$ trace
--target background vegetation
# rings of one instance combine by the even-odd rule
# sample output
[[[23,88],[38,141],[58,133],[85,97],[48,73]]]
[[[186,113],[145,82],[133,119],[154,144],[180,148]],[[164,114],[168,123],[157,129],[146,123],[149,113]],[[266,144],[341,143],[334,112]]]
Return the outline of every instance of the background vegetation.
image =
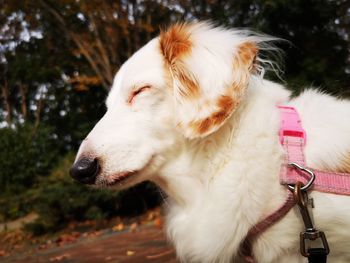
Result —
[[[160,28],[179,20],[198,20],[209,19],[226,26],[247,27],[288,40],[277,45],[285,51],[285,74],[283,78],[297,94],[306,86],[313,85],[333,94],[350,96],[350,2],[346,0],[242,0],[225,1],[219,0],[174,1],[116,0],[0,0],[0,89],[1,94],[0,111],[0,222],[10,221],[34,211],[39,215],[37,222],[26,227],[31,231],[38,234],[58,230],[71,221],[108,218],[116,215],[137,213],[160,202],[155,188],[147,183],[123,193],[94,190],[75,184],[69,177],[67,172],[73,160],[74,153],[83,138],[105,111],[104,100],[117,70],[130,55],[157,34]]]

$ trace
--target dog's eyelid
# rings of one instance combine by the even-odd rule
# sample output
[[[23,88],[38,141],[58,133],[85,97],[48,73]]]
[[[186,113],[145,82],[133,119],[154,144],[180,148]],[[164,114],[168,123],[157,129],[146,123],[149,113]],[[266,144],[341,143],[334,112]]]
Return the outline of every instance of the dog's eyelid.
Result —
[[[140,87],[134,89],[131,93],[128,99],[128,103],[131,104],[132,104],[133,101],[136,96],[142,92],[151,88],[151,85],[147,84],[145,85],[144,85]]]
[[[152,88],[151,87],[151,85],[147,84],[146,85],[140,86],[140,87],[135,89],[133,92],[134,93],[139,93],[145,90],[146,89]]]

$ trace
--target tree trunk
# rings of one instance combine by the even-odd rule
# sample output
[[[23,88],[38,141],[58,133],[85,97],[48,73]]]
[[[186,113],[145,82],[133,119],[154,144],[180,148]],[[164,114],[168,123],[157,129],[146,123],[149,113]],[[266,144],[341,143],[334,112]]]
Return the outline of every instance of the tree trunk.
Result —
[[[27,95],[28,87],[20,82],[19,88],[21,96],[21,110],[23,118],[25,121],[27,118]]]
[[[37,108],[35,114],[35,118],[34,129],[36,132],[36,130],[40,123],[40,119],[42,110],[44,105],[44,100],[45,96],[44,95],[44,91],[40,90],[42,91],[38,91],[40,92],[39,98],[37,104]]]
[[[4,99],[5,109],[7,114],[6,117],[6,121],[8,126],[11,126],[12,122],[12,111],[13,107],[12,103],[10,99],[9,92],[8,82],[7,81],[5,77],[4,82],[4,83],[2,87],[2,95]]]

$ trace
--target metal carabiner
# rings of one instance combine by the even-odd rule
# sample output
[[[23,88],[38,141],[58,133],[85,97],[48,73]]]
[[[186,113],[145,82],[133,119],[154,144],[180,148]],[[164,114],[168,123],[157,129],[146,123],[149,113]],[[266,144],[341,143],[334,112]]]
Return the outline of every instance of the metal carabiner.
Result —
[[[294,187],[293,191],[295,200],[299,208],[305,227],[305,231],[300,233],[300,250],[301,254],[305,257],[309,257],[310,255],[306,246],[306,240],[314,241],[321,238],[323,248],[324,248],[326,254],[329,254],[329,248],[327,240],[324,232],[317,230],[314,226],[308,209],[309,201],[307,191],[302,190],[303,186],[301,182],[297,182]]]

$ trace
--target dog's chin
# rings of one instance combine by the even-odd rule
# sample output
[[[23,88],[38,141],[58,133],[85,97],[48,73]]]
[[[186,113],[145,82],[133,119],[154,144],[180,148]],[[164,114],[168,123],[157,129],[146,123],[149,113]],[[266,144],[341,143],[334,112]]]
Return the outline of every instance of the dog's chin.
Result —
[[[127,188],[139,182],[140,172],[138,171],[134,171],[130,172],[123,172],[114,174],[106,175],[99,175],[95,182],[94,186],[100,188],[111,188],[120,189]]]

